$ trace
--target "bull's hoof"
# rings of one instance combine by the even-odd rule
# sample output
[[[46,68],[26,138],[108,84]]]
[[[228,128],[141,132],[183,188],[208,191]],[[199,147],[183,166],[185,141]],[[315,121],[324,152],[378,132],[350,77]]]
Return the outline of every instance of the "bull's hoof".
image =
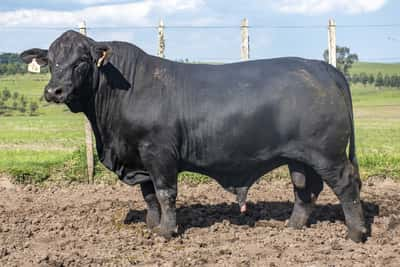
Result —
[[[354,228],[348,228],[348,233],[347,238],[348,238],[357,243],[364,242],[366,241],[367,237],[367,230],[365,227],[361,226],[360,227]]]
[[[294,210],[293,208],[292,214],[289,220],[288,227],[290,227],[296,229],[300,229],[306,227],[308,223],[308,220],[312,211],[312,204],[303,204],[295,203]]]
[[[177,235],[178,231],[178,227],[177,226],[173,227],[162,227],[162,225],[159,225],[153,229],[153,232],[162,237],[166,239],[167,240],[169,240]]]
[[[300,215],[298,214],[295,216],[292,215],[289,220],[288,227],[295,229],[301,229],[307,226],[308,218],[308,216]]]
[[[147,211],[146,220],[146,224],[149,229],[153,229],[160,225],[160,216],[161,218],[160,212],[156,209],[150,209],[148,210]]]

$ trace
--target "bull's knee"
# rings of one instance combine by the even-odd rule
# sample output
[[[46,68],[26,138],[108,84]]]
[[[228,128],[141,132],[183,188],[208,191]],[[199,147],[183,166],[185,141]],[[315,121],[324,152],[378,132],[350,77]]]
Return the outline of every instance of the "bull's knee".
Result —
[[[288,226],[293,228],[298,229],[302,228],[307,225],[310,216],[315,206],[315,203],[319,194],[323,190],[323,185],[322,178],[318,175],[312,169],[305,165],[306,180],[305,184],[305,188],[294,187],[295,198],[295,202],[294,206],[289,222]]]
[[[291,175],[292,181],[295,187],[296,186],[298,188],[304,188],[306,185],[306,178],[304,174],[299,172],[292,172]]]
[[[305,168],[304,164],[297,162],[293,162],[288,165],[292,181],[295,187],[302,189],[305,188],[306,184],[306,179]]]

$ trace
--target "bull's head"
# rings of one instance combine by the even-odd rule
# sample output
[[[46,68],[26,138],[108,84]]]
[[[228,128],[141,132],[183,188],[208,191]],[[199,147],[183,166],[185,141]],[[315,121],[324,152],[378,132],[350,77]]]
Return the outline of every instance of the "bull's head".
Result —
[[[54,41],[48,50],[34,48],[24,51],[21,55],[21,59],[26,63],[30,63],[34,58],[40,66],[44,66],[48,65],[51,75],[51,79],[45,88],[44,95],[45,99],[49,102],[64,103],[70,108],[72,112],[79,112],[84,111],[85,104],[93,93],[94,71],[103,64],[106,57],[109,52],[109,48],[101,43],[97,43],[91,39],[75,31],[67,31]]]

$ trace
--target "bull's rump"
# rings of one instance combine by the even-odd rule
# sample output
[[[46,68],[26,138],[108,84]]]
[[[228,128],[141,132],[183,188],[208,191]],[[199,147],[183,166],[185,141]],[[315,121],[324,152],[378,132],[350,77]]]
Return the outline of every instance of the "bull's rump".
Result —
[[[271,164],[274,165],[277,159],[280,164],[283,157],[301,160],[310,153],[325,153],[327,157],[335,158],[344,154],[350,132],[350,122],[342,88],[338,88],[336,80],[341,78],[328,68],[325,63],[294,58],[273,59],[217,66],[193,66],[193,71],[186,71],[185,89],[191,92],[185,92],[183,102],[185,131],[181,151],[183,161],[193,168],[211,172],[215,176],[219,173],[223,176],[245,173],[247,174],[258,169],[268,171]]]

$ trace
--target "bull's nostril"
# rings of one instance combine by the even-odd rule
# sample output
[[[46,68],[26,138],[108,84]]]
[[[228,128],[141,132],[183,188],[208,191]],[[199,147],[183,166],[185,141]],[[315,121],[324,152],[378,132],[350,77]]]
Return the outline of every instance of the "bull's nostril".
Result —
[[[61,95],[62,94],[62,90],[63,89],[59,88],[55,90],[54,94],[57,96]]]

